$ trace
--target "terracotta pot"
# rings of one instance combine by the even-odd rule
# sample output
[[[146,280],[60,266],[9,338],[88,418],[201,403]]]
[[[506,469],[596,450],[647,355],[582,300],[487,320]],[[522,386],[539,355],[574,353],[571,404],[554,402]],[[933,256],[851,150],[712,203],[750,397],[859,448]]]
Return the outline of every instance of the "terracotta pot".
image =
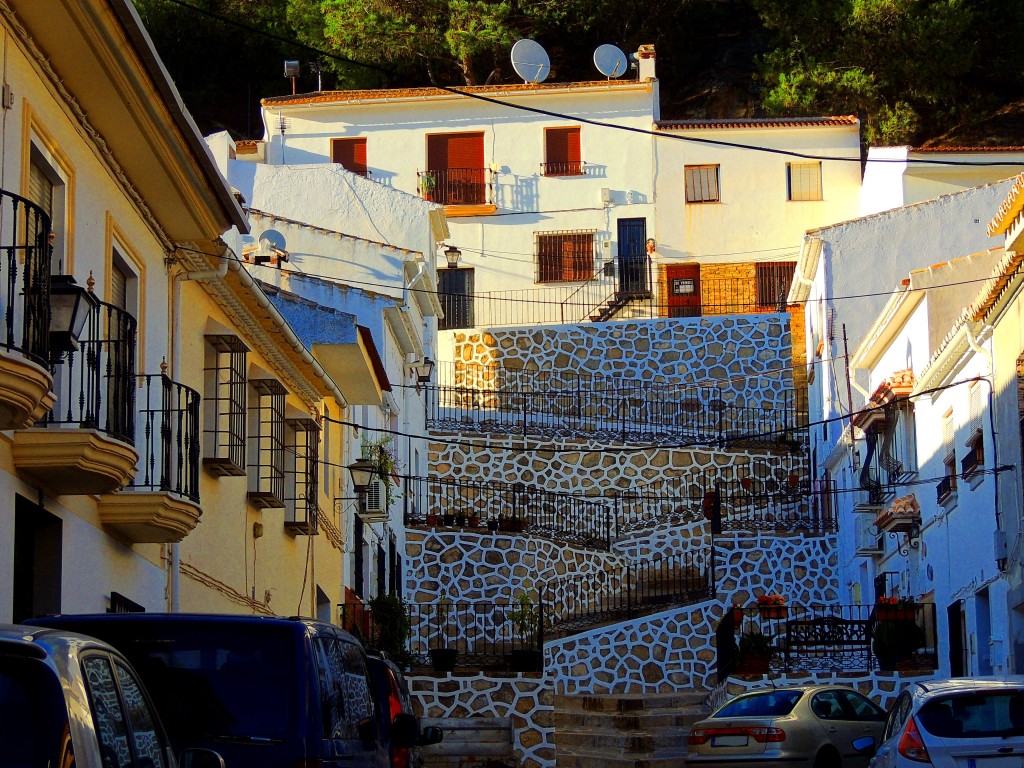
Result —
[[[788,614],[788,607],[784,605],[780,606],[762,605],[764,606],[759,606],[759,614],[762,619],[776,620],[785,618]]]

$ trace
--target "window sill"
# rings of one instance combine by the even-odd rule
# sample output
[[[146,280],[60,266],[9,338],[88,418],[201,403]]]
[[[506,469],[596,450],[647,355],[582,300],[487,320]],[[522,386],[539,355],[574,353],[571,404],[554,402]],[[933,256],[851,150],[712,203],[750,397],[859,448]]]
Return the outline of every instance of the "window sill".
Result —
[[[958,494],[956,491],[952,491],[937,501],[943,511],[948,513],[957,506]]]
[[[966,482],[972,491],[975,490],[983,483],[985,475],[980,471],[982,467],[976,467],[968,472],[963,474],[962,478],[964,482]]]
[[[446,217],[464,217],[490,215],[496,212],[497,206],[493,204],[460,204],[458,205],[445,205],[444,209]]]
[[[687,205],[716,205],[721,204],[721,200],[686,200],[685,203]]]

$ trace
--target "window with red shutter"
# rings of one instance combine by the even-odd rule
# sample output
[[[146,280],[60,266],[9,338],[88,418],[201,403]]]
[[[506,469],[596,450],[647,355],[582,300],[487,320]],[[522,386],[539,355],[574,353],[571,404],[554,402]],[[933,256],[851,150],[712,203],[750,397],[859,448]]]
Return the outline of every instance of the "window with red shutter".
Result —
[[[537,282],[575,282],[589,280],[594,276],[594,233],[590,231],[565,231],[567,232],[536,233],[536,242],[538,271]]]
[[[583,165],[580,152],[580,126],[565,128],[551,128],[545,129],[546,162],[543,167],[543,175],[548,176],[567,176],[583,174]]]
[[[433,201],[447,205],[473,205],[486,203],[486,170],[484,166],[484,134],[481,132],[427,135],[427,184],[421,176],[421,190],[431,192],[430,197]]]
[[[332,162],[340,164],[346,169],[356,174],[364,177],[368,175],[367,163],[366,140],[364,136],[354,138],[336,138],[331,140],[331,156]]]

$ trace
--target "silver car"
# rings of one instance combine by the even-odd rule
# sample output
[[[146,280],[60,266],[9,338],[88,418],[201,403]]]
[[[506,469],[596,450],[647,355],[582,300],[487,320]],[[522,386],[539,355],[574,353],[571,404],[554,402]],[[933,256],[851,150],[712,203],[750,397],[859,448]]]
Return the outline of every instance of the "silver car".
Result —
[[[174,768],[178,765],[145,690],[127,660],[110,646],[95,639],[70,632],[15,625],[0,625],[0,765],[30,768]],[[223,761],[217,753],[207,750],[186,750],[181,757],[180,768],[223,768]]]
[[[717,768],[738,768],[776,764],[812,766],[816,768],[866,767],[872,749],[878,742],[887,717],[885,711],[854,689],[838,685],[806,685],[753,691],[732,699],[707,718],[694,724],[688,738],[687,766],[713,766]]]
[[[881,742],[870,764],[872,768],[919,768],[923,763],[938,768],[1024,768],[1024,678],[953,678],[912,683],[902,690],[892,705]]]

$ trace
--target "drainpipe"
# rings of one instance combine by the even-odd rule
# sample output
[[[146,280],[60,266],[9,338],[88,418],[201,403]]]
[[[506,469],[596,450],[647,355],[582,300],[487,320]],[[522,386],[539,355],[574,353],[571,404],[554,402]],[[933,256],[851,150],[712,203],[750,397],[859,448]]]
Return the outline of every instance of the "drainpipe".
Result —
[[[998,447],[994,408],[994,389],[993,384],[989,377],[993,375],[994,370],[992,353],[978,344],[975,332],[969,323],[965,323],[965,337],[971,350],[985,358],[987,362],[987,373],[974,379],[986,384],[988,388],[988,411],[992,440],[993,484],[995,500],[994,505],[995,522],[997,531],[1002,531],[1001,520],[999,486],[999,473]]]
[[[195,281],[200,282],[221,279],[226,275],[229,261],[233,254],[225,245],[219,255],[215,254],[220,261],[216,269],[204,271],[179,272],[172,280],[171,316],[169,326],[172,335],[171,346],[172,350],[170,375],[172,379],[177,380],[180,373],[181,341],[181,330],[180,325],[182,284],[186,281]],[[169,583],[168,606],[170,612],[175,613],[180,612],[180,543],[171,543],[169,547]]]

